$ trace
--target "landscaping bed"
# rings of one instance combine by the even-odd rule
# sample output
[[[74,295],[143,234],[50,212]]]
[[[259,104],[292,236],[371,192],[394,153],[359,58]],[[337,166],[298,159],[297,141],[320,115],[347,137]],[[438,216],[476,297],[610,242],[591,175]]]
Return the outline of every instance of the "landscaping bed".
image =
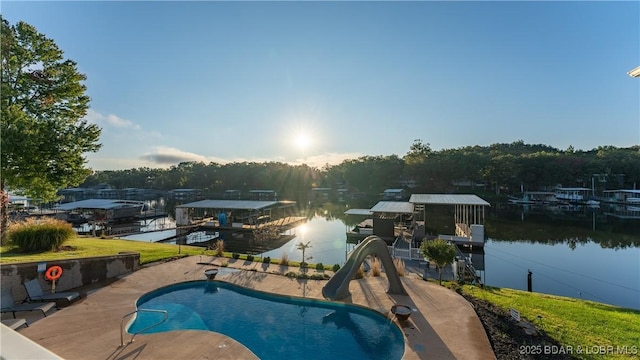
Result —
[[[529,335],[525,332],[524,328],[518,325],[508,312],[501,308],[496,306],[489,302],[466,294],[462,294],[473,306],[486,331],[497,359],[499,360],[514,359],[578,359],[570,354],[549,354],[555,349],[557,353],[561,347],[559,343],[545,334],[543,330],[537,328],[538,331],[536,335]]]

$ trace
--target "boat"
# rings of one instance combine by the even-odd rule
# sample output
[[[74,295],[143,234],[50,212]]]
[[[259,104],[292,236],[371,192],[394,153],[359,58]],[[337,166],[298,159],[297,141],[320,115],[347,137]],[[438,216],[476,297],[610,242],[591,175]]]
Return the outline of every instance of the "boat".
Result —
[[[626,205],[632,205],[640,206],[640,190],[634,189],[620,189],[616,190],[604,190],[603,195],[606,202],[615,203]]]
[[[512,197],[509,199],[509,203],[516,204],[548,204],[558,202],[554,192],[532,191],[525,191],[520,198]]]
[[[586,203],[590,198],[592,190],[588,188],[578,187],[566,187],[568,188],[561,187],[557,187],[554,192],[556,197],[559,201],[571,203]]]
[[[594,207],[595,208],[599,207],[600,203],[601,202],[594,199],[590,199],[586,201],[585,204],[586,205],[590,207]]]

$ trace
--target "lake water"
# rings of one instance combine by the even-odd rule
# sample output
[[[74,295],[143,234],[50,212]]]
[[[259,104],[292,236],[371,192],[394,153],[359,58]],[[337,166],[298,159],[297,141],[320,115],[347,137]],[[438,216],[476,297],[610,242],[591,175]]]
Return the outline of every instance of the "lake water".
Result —
[[[536,292],[579,298],[636,309],[640,309],[640,247],[604,248],[599,244],[591,241],[573,245],[570,241],[545,244],[526,241],[503,241],[491,238],[490,233],[485,245],[483,283],[492,286],[526,290],[528,270],[532,271],[532,289]],[[311,247],[306,249],[305,255],[310,263],[337,264],[343,265],[346,260],[346,253],[354,246],[346,243],[346,226],[341,220],[328,220],[321,217],[315,217],[303,226],[304,230],[298,232],[296,237],[280,248],[261,254],[275,258],[279,258],[286,253],[290,260],[301,261],[302,253],[296,246],[300,242],[310,242]]]
[[[519,215],[512,219],[487,219],[485,232],[487,237],[484,252],[484,270],[481,275],[485,284],[491,286],[527,290],[527,272],[532,271],[532,291],[595,301],[629,308],[640,309],[640,234],[635,232],[640,220],[629,220],[621,225],[609,220],[596,220],[588,215],[574,214],[578,220],[540,218],[536,215]],[[306,223],[293,230],[295,237],[280,247],[262,254],[274,258],[281,258],[285,253],[292,261],[302,261],[302,251],[297,249],[297,244],[309,242],[310,246],[305,251],[306,261],[310,263],[322,263],[326,265],[345,264],[347,253],[355,246],[346,242],[347,225],[340,219],[318,215],[314,216]],[[445,218],[440,223],[453,222],[453,217]],[[441,234],[451,234],[446,225]],[[142,241],[150,241],[149,237],[142,237]]]
[[[593,242],[582,244],[573,249],[567,244],[553,244],[553,245],[500,241],[489,239],[485,246],[485,262],[484,281],[487,285],[526,290],[528,270],[532,271],[532,291],[584,299],[636,309],[640,309],[640,248],[606,249]]]

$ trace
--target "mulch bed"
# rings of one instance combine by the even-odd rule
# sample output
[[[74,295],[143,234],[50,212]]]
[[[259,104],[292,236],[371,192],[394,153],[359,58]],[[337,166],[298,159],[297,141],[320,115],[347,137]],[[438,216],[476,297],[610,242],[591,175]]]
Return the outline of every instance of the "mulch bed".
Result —
[[[538,333],[535,335],[528,335],[525,331],[523,327],[519,326],[507,311],[494,305],[488,301],[476,298],[468,295],[462,294],[473,306],[483,325],[491,343],[494,352],[498,360],[507,359],[578,359],[570,354],[558,354],[562,348],[558,342],[547,335],[544,331],[537,327]]]

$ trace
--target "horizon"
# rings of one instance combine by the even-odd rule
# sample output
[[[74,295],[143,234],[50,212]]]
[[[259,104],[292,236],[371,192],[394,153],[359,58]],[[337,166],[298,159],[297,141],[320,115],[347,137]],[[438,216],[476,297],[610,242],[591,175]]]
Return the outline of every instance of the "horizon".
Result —
[[[274,162],[321,167],[364,156],[404,156],[417,138],[435,151],[516,142],[545,145],[561,150],[589,151],[604,145],[625,148],[640,144],[640,81],[627,73],[640,64],[640,2],[285,2],[34,2],[4,1],[1,15],[12,25],[24,20],[57,44],[67,58],[77,62],[79,71],[87,76],[86,84],[91,103],[85,119],[102,127],[101,150],[87,155],[87,167],[97,171],[168,167],[191,161],[224,164],[238,162]]]

